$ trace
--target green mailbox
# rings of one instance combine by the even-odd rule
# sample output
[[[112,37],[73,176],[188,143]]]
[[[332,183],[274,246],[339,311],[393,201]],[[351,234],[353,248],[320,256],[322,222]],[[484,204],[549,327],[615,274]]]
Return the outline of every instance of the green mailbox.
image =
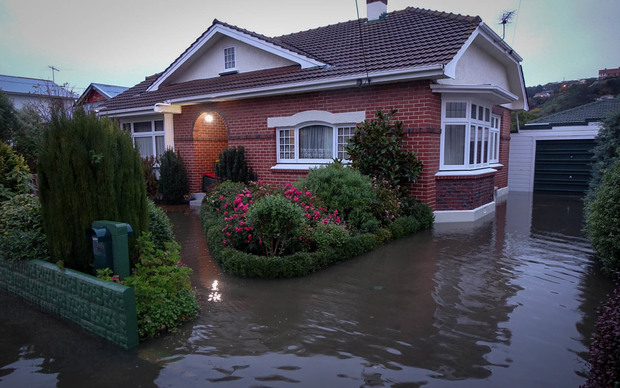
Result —
[[[128,237],[133,236],[133,230],[129,224],[119,222],[102,220],[93,222],[89,231],[89,234],[92,239],[95,271],[96,269],[111,268],[116,275],[122,280],[130,274]]]

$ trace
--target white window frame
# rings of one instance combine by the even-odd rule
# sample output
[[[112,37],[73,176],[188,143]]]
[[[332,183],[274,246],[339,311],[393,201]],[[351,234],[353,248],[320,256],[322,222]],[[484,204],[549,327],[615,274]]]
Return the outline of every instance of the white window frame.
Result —
[[[235,46],[228,46],[223,49],[223,53],[224,71],[227,72],[233,71],[237,70],[236,62],[236,51]]]
[[[307,169],[331,163],[336,158],[343,159],[346,163],[348,158],[343,149],[339,150],[339,145],[345,145],[346,143],[339,135],[340,130],[346,132],[347,140],[353,135],[357,124],[365,120],[366,116],[364,111],[337,113],[322,111],[310,110],[312,111],[303,111],[290,116],[268,118],[268,128],[275,128],[276,146],[276,158],[277,164],[271,169]],[[308,126],[314,125],[319,125],[331,128],[332,142],[332,151],[330,158],[316,159],[304,159],[299,157],[299,130]],[[281,152],[281,146],[284,146],[283,151],[287,152],[286,147],[292,147],[292,157],[282,157]],[[281,144],[281,140],[286,137],[281,135],[284,131],[288,131],[287,136],[293,140],[289,144]]]
[[[135,121],[125,122],[121,122],[121,128],[124,130],[130,130],[133,142],[134,147],[137,148],[136,141],[137,138],[151,138],[152,148],[151,156],[155,157],[158,160],[161,155],[157,155],[157,137],[162,137],[164,142],[163,149],[161,153],[165,152],[166,148],[165,129],[165,123],[163,118],[159,119],[136,119]],[[151,129],[150,131],[139,132],[135,132],[134,125],[140,123],[150,123]],[[156,122],[161,122],[161,130],[156,130]],[[139,153],[141,151],[138,149]],[[142,154],[140,154],[143,158]]]
[[[354,129],[357,125],[354,123],[349,123],[333,124],[320,121],[307,122],[293,127],[281,127],[276,129],[276,142],[277,164],[307,164],[318,165],[331,163],[335,158],[343,159],[346,163],[349,159],[347,154],[345,159],[339,156],[345,156],[339,149],[338,145],[345,145],[346,147],[347,142],[342,142],[339,136],[341,131],[349,132],[348,139],[353,135]],[[315,158],[300,158],[300,138],[299,134],[300,130],[311,126],[322,126],[331,128],[332,144],[332,151],[329,158],[313,159]],[[281,157],[283,152],[288,152],[285,147],[293,145],[292,158]],[[281,140],[286,137],[293,138],[292,144],[281,144]],[[286,135],[282,136],[284,132],[288,132]]]
[[[461,98],[450,98],[442,100],[442,131],[440,147],[440,170],[445,171],[473,170],[487,168],[494,164],[498,163],[499,157],[499,138],[500,116],[492,114],[492,105],[475,99]],[[446,164],[446,126],[464,126],[464,143],[463,147],[464,157],[463,164]],[[447,105],[450,103],[461,103],[465,104],[465,117],[447,117]],[[484,151],[478,153],[478,148],[482,148]],[[496,123],[496,129],[491,125]],[[494,139],[494,144],[492,144],[492,136]]]

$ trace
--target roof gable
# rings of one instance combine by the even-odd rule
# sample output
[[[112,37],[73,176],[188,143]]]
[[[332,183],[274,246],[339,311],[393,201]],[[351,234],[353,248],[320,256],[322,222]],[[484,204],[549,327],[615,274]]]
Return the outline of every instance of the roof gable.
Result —
[[[174,78],[185,65],[197,60],[195,56],[204,54],[205,48],[207,49],[223,36],[230,39],[266,52],[274,56],[290,62],[298,64],[302,69],[314,67],[325,66],[325,64],[313,58],[304,55],[277,44],[271,39],[255,33],[221,22],[215,19],[211,27],[188,48],[180,57],[176,59],[148,89],[148,91],[156,90],[167,81]]]

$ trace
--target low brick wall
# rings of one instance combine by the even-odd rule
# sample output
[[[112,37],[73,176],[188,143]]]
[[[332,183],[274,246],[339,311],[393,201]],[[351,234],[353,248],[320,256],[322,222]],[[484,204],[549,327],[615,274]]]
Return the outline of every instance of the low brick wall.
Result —
[[[59,269],[56,265],[38,260],[24,262],[10,263],[0,261],[0,287],[18,295],[32,302],[53,313],[73,321],[87,330],[127,349],[136,347],[139,341],[137,329],[137,324],[134,289],[123,285],[99,279],[93,276],[69,269]]]
[[[494,201],[494,179],[495,173],[473,176],[444,176],[436,177],[437,186],[436,187],[436,206],[435,210],[472,210]]]

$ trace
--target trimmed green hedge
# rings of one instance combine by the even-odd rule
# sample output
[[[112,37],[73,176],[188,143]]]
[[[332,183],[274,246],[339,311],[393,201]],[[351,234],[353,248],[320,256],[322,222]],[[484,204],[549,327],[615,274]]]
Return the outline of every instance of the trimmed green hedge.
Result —
[[[434,220],[432,212],[428,206],[420,205],[428,209],[419,212],[426,215],[420,219],[413,216],[402,217],[398,218],[391,223],[389,229],[382,229],[376,234],[361,234],[350,237],[341,246],[332,247],[314,252],[300,252],[285,256],[268,257],[249,254],[240,251],[223,245],[221,231],[224,225],[215,218],[215,214],[210,212],[206,206],[202,206],[200,216],[207,243],[213,257],[225,272],[247,278],[263,278],[267,279],[280,278],[300,277],[360,255],[375,249],[382,243],[410,235],[420,230],[430,228]]]

